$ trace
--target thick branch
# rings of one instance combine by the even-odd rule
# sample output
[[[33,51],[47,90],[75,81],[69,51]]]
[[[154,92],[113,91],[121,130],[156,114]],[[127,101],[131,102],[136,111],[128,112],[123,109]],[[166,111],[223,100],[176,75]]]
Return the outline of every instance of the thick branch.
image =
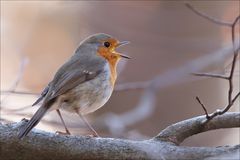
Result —
[[[25,122],[9,124],[6,125],[0,124],[0,133],[1,159],[14,159],[18,156],[18,159],[30,159],[34,160],[39,159],[111,159],[188,159],[201,159],[239,152],[240,148],[239,145],[231,147],[228,146],[224,147],[188,147],[176,146],[174,143],[178,142],[178,144],[186,138],[192,135],[209,130],[222,128],[239,127],[240,113],[228,113],[217,117],[208,123],[208,125],[202,128],[201,122],[205,119],[204,116],[194,118],[180,122],[167,128],[156,137],[150,140],[138,141],[109,138],[94,138],[79,136],[68,136],[58,135],[41,131],[35,129],[28,136],[21,140],[17,139],[17,134],[20,127],[25,124]]]
[[[161,132],[153,139],[158,139],[164,141],[170,141],[177,145],[181,143],[187,138],[193,135],[197,134],[211,130],[226,128],[229,128],[240,127],[240,113],[236,113],[234,112],[232,113],[226,113],[220,116],[218,116],[213,119],[207,123],[205,123],[206,119],[206,116],[201,116],[186,120],[172,125],[168,127]]]

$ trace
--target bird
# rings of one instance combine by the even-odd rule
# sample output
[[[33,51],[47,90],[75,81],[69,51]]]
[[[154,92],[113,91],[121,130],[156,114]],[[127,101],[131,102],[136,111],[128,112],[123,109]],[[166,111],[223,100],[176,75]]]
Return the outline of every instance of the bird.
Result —
[[[51,111],[56,110],[65,129],[67,135],[70,133],[62,117],[60,110],[65,110],[72,113],[77,113],[86,125],[92,132],[94,136],[98,137],[98,134],[85,118],[84,116],[95,111],[103,106],[109,99],[114,89],[114,87],[117,77],[117,70],[116,70],[118,62],[123,58],[130,59],[129,56],[116,52],[116,48],[129,43],[128,41],[121,41],[108,34],[102,33],[98,33],[90,36],[83,40],[70,58],[58,69],[53,78],[43,90],[40,96],[33,104],[33,107],[41,102],[40,106],[36,112],[28,122],[19,129],[18,138],[21,139],[27,135],[40,121],[46,113]]]

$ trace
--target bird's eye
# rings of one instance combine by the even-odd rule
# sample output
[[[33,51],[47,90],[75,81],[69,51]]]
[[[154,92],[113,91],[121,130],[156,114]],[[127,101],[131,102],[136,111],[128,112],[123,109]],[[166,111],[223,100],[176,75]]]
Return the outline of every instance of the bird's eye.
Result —
[[[108,42],[104,42],[104,46],[108,48],[108,46],[109,48],[111,44]]]

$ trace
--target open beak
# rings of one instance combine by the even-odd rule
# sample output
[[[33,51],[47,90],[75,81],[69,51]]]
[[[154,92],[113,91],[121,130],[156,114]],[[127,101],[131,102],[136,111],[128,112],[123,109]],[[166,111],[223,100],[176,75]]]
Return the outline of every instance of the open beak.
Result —
[[[117,47],[118,47],[131,43],[128,41],[121,41],[123,42],[119,42],[117,45]],[[132,58],[128,56],[120,53],[118,53],[122,58],[130,59]]]
[[[119,42],[117,45],[117,47],[125,45],[131,43],[128,41],[122,41],[123,42]]]

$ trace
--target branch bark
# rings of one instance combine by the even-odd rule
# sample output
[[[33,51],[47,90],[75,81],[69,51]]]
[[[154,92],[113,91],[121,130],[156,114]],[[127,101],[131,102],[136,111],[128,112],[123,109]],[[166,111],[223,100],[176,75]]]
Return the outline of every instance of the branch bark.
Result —
[[[158,134],[155,138],[163,141],[172,142],[177,145],[181,144],[185,139],[196,134],[212,130],[227,128],[231,128],[240,127],[240,113],[238,112],[231,112],[229,113],[225,113],[224,115],[216,117],[207,123],[205,123],[206,119],[206,116],[201,116],[179,122],[168,127]]]
[[[17,135],[19,128],[23,126],[26,123],[23,121],[19,123],[5,124],[0,124],[0,133],[1,159],[13,159],[17,157],[20,159],[30,159],[34,160],[43,159],[115,159],[165,159],[163,160],[172,159],[201,159],[215,157],[220,155],[233,154],[240,151],[240,145],[233,146],[211,147],[192,147],[176,146],[185,139],[195,134],[214,129],[224,128],[239,127],[240,113],[226,113],[223,115],[219,116],[212,120],[202,129],[202,122],[205,118],[205,116],[197,117],[180,122],[169,127],[162,131],[159,135],[152,139],[141,141],[136,141],[123,139],[105,138],[94,138],[82,136],[70,136],[58,135],[34,129],[29,135],[22,140],[17,139]],[[173,141],[172,139],[176,139],[178,141]]]

